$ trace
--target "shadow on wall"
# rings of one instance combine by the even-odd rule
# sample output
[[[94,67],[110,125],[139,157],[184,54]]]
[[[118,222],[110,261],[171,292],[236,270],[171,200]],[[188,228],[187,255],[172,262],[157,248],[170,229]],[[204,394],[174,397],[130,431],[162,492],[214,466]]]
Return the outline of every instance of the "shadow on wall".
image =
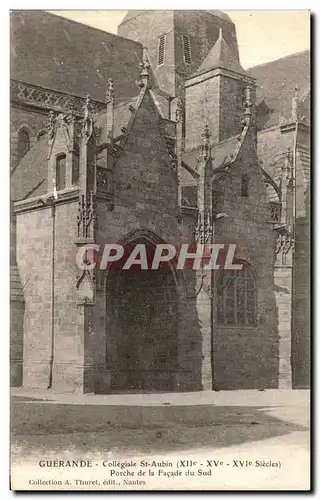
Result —
[[[150,270],[155,248],[154,244],[142,239],[135,239],[124,247],[129,256],[133,246],[138,243],[145,243],[147,250],[148,270],[133,267],[129,270],[122,270],[124,262],[120,261],[116,265],[109,268],[103,292],[99,294],[99,303],[97,307],[102,308],[105,321],[96,324],[99,339],[106,338],[106,346],[97,345],[93,348],[97,367],[93,387],[89,392],[99,393],[141,391],[157,392],[188,391],[201,390],[201,374],[202,352],[201,335],[196,307],[195,286],[195,272],[186,269],[187,279],[166,265],[156,270]],[[110,377],[108,385],[99,371],[99,363],[103,363]],[[101,358],[101,351],[106,352],[105,359]],[[94,317],[98,320],[99,314],[97,310]]]

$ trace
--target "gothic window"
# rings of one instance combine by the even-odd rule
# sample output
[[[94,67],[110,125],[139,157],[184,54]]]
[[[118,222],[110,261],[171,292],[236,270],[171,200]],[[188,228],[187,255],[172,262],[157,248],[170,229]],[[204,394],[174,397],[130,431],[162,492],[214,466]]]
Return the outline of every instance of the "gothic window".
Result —
[[[186,35],[182,35],[183,50],[184,60],[186,64],[190,65],[191,63],[191,52],[190,37]]]
[[[30,147],[30,140],[29,135],[27,131],[23,129],[21,129],[18,134],[18,148],[17,146],[18,154],[18,160],[20,161],[23,156],[29,151]]]
[[[231,325],[256,325],[257,303],[257,296],[255,279],[249,266],[243,264],[243,269],[234,271],[226,271],[220,276],[217,287],[217,320],[218,324]]]
[[[158,40],[158,66],[162,65],[164,64],[165,52],[166,35],[161,35]]]
[[[247,174],[243,174],[241,180],[241,196],[244,197],[248,197],[249,187],[249,178]]]
[[[65,154],[61,154],[57,156],[56,161],[56,187],[57,191],[62,190],[65,188],[66,180],[66,156]]]

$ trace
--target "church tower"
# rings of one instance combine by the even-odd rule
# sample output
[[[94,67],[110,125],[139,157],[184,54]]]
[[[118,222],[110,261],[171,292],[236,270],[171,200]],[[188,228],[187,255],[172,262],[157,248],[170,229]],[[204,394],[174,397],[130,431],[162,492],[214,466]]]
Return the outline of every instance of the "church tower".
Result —
[[[206,57],[219,36],[219,29],[223,30],[224,36],[235,60],[239,60],[236,38],[235,26],[227,14],[217,11],[201,11],[145,10],[141,11],[135,10],[127,13],[118,29],[118,34],[122,36],[142,43],[147,49],[151,67],[162,90],[168,92],[171,96],[184,98],[184,80],[196,71],[201,63]]]
[[[220,26],[218,38],[198,68],[185,82],[186,116],[186,149],[192,149],[199,146],[199,137],[198,130],[207,123],[214,144],[218,143],[241,132],[246,88],[250,88],[253,116],[255,107],[255,86],[254,79],[250,77],[241,66],[237,52],[227,41],[227,35]],[[238,45],[235,38],[234,43]]]
[[[144,11],[129,11],[118,28],[119,35],[142,43],[147,49],[152,70],[161,89],[174,98],[179,97],[185,104],[183,119],[184,142],[187,150],[199,146],[200,131],[207,123],[213,143],[217,143],[239,133],[244,110],[245,87],[250,86],[254,114],[255,94],[254,79],[241,67],[235,26],[228,15],[220,11],[169,11],[142,10]],[[175,104],[173,100],[168,118],[175,119]]]

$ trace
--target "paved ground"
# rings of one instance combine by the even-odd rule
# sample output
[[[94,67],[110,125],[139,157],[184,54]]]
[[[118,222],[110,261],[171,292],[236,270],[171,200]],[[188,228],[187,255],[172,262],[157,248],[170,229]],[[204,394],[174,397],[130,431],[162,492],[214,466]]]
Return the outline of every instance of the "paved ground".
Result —
[[[98,396],[92,395],[69,396],[21,390],[12,391],[12,451],[13,479],[28,483],[31,478],[72,478],[72,485],[65,484],[63,488],[124,489],[223,489],[227,488],[246,489],[297,489],[308,489],[309,466],[309,391],[233,391],[169,394],[138,394]],[[134,480],[143,480],[145,484],[128,485],[114,473],[117,484],[103,484],[102,477],[109,480],[113,478],[109,469],[102,466],[102,460],[135,460],[139,466],[140,460],[172,462],[165,471],[177,471],[177,461],[187,459],[198,463],[182,470],[183,476],[159,477],[159,468],[154,467],[155,475],[147,478],[137,476],[138,470],[134,470]],[[73,469],[40,469],[38,463],[40,458],[64,460],[72,459],[95,460],[96,469],[83,469],[75,473]],[[77,477],[100,481],[99,485],[81,485],[73,483]],[[208,458],[222,463],[206,468]],[[243,465],[233,465],[233,460],[241,460]],[[208,475],[198,475],[201,469]],[[150,466],[142,470],[148,474]]]

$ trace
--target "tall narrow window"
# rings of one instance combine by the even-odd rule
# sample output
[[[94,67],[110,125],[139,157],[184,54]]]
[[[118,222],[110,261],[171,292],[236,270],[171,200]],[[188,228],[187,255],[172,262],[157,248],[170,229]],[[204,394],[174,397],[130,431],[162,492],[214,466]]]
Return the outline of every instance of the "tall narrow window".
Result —
[[[241,180],[241,196],[244,197],[248,197],[249,189],[249,178],[247,174],[243,174]]]
[[[29,151],[30,147],[30,140],[28,132],[27,132],[23,129],[19,131],[18,136],[18,145],[17,149],[18,155],[18,160],[20,161],[23,156]]]
[[[165,52],[166,35],[161,35],[158,40],[158,66],[164,64]]]
[[[256,325],[257,305],[257,296],[255,280],[249,265],[244,265],[242,270],[236,271],[225,271],[220,277],[217,288],[218,299],[217,310],[217,320],[219,324],[232,325]]]
[[[190,40],[189,36],[185,35],[182,35],[183,52],[184,58],[185,63],[189,65],[191,64],[191,49]]]
[[[57,191],[62,190],[65,188],[66,180],[66,156],[65,154],[61,154],[57,156],[56,161],[56,187]]]

